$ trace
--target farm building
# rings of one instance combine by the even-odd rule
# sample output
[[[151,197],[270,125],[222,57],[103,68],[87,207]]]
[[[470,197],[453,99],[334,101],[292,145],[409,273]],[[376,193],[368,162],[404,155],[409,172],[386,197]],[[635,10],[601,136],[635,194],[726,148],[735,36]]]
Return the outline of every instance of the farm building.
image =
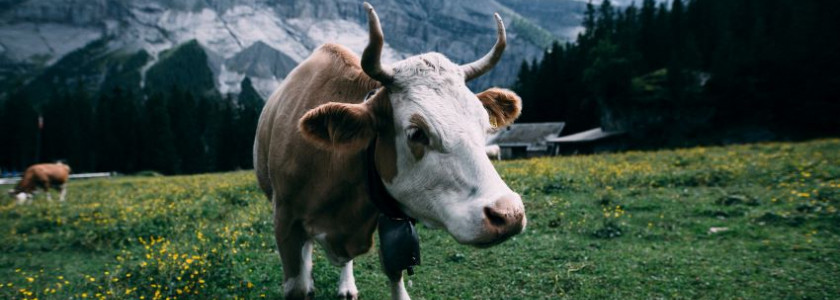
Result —
[[[561,137],[552,137],[547,140],[548,147],[554,151],[551,155],[576,154],[589,154],[599,152],[619,150],[626,148],[626,143],[623,138],[625,134],[623,131],[605,131],[601,127]]]
[[[499,157],[502,159],[510,159],[525,158],[552,155],[556,152],[547,142],[549,139],[558,137],[566,124],[562,122],[552,122],[550,123],[529,123],[513,124],[500,130],[488,138],[487,145],[498,145],[499,149]]]

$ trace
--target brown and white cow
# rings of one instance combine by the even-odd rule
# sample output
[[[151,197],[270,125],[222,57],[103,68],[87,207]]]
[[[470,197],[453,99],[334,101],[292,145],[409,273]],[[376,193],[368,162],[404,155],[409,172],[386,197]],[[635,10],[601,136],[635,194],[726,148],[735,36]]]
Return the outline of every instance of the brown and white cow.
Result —
[[[65,201],[66,191],[66,184],[69,178],[69,174],[71,170],[68,165],[59,162],[57,163],[45,163],[32,165],[27,169],[15,188],[9,191],[9,194],[17,199],[17,204],[24,204],[31,200],[33,192],[39,187],[43,189],[49,201],[53,201],[49,190],[51,186],[60,188],[60,201]]]
[[[521,197],[504,183],[485,154],[485,134],[495,126],[506,126],[519,116],[521,104],[519,97],[511,91],[495,88],[476,94],[467,89],[466,82],[490,70],[498,61],[506,45],[505,27],[497,13],[498,39],[490,53],[473,63],[459,66],[437,52],[418,55],[390,65],[382,65],[379,60],[384,40],[378,17],[371,6],[364,3],[369,19],[370,41],[361,59],[341,45],[324,44],[292,71],[267,102],[260,118],[254,148],[254,163],[260,187],[274,204],[275,235],[285,275],[283,287],[287,299],[310,298],[314,290],[312,276],[312,242],[317,242],[324,248],[331,263],[342,268],[338,297],[355,299],[358,294],[353,275],[353,258],[368,251],[372,245],[379,210],[370,202],[368,172],[374,166],[385,188],[406,214],[430,226],[443,228],[460,243],[481,247],[495,245],[522,231],[527,223]],[[391,281],[391,293],[394,299],[408,299],[400,273],[387,275]],[[373,166],[367,163],[367,151],[373,151]],[[364,96],[373,90],[377,91],[366,100]]]

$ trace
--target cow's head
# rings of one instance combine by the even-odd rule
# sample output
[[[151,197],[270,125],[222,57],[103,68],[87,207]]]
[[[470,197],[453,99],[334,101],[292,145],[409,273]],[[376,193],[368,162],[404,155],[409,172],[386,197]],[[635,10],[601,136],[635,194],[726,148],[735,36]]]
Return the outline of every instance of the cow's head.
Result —
[[[407,214],[430,225],[444,227],[458,242],[482,247],[496,244],[522,231],[526,223],[522,200],[503,181],[485,154],[485,136],[492,129],[510,124],[520,115],[521,99],[511,91],[495,88],[476,94],[467,89],[466,82],[487,72],[498,62],[506,45],[505,29],[500,17],[495,15],[498,28],[498,40],[489,54],[471,64],[457,65],[439,53],[428,53],[408,58],[389,66],[380,65],[380,56],[384,40],[378,17],[371,6],[365,3],[369,18],[370,41],[363,54],[361,64],[365,74],[381,83],[383,87],[362,104],[328,103],[311,110],[300,119],[300,130],[308,140],[324,148],[336,151],[360,151],[375,141],[375,165],[386,188]]]

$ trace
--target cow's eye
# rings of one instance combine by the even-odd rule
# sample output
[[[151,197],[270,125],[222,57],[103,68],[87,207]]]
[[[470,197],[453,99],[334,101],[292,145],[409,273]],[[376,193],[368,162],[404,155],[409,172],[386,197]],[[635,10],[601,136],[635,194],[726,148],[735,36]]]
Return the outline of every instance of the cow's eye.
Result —
[[[407,130],[408,140],[411,142],[424,145],[429,145],[430,142],[428,137],[424,130],[421,129],[417,127],[411,127]]]

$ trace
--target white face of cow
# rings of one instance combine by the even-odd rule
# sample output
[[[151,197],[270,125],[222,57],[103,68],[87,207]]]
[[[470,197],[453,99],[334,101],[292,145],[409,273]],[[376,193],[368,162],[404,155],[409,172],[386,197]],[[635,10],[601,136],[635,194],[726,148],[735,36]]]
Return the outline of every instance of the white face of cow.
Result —
[[[518,194],[514,193],[502,180],[485,153],[485,137],[491,127],[489,114],[476,95],[467,88],[460,67],[438,53],[431,53],[410,58],[393,65],[394,71],[394,82],[388,89],[393,115],[396,174],[392,179],[384,181],[386,188],[402,205],[407,214],[431,225],[443,227],[460,242],[482,246],[497,243],[521,231],[525,225],[524,207]]]
[[[370,100],[361,104],[329,103],[310,110],[300,120],[299,127],[305,138],[326,149],[361,151],[376,138],[375,155],[376,167],[387,190],[401,205],[407,214],[431,225],[443,227],[460,242],[478,246],[490,246],[522,231],[526,223],[523,205],[519,195],[510,190],[495,170],[485,152],[485,136],[492,126],[506,126],[519,116],[522,101],[513,92],[494,88],[475,95],[467,88],[465,82],[490,70],[500,58],[506,44],[505,33],[501,19],[497,14],[498,40],[492,51],[478,61],[465,65],[456,65],[441,54],[431,53],[415,56],[389,66],[382,66],[379,61],[383,40],[378,18],[370,5],[365,4],[369,15],[371,40],[362,57],[361,65],[366,74],[385,86]]]

